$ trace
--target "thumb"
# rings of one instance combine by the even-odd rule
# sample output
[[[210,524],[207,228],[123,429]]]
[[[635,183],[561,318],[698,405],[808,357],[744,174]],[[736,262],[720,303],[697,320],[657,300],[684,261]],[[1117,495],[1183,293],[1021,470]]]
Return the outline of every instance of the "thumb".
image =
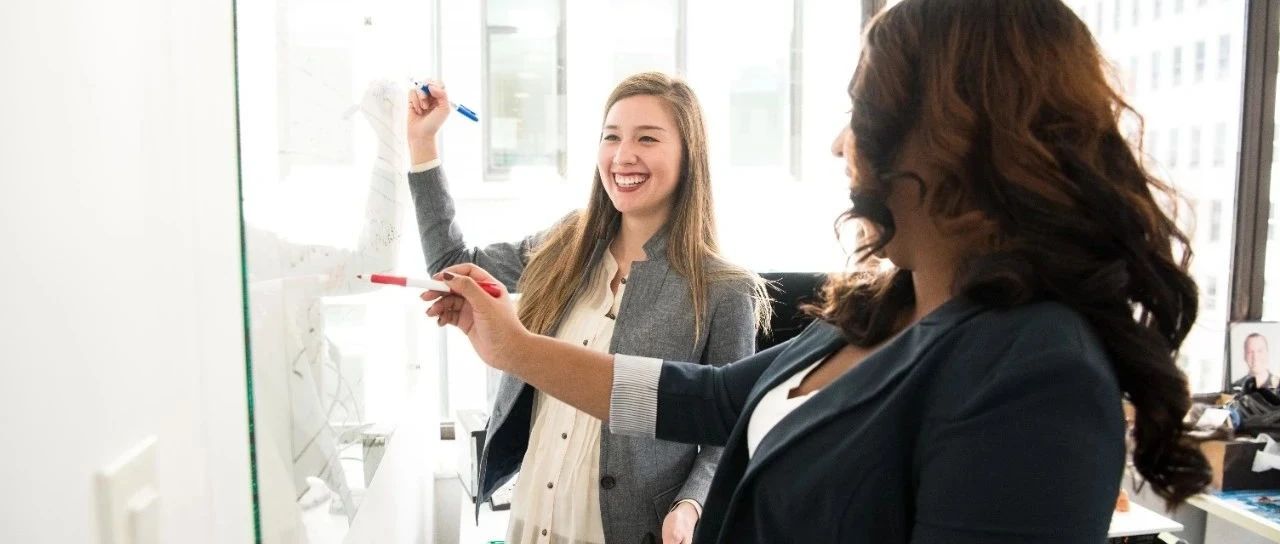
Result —
[[[470,276],[455,274],[451,272],[443,272],[441,276],[454,294],[461,296],[475,307],[479,304],[487,304],[486,300],[492,297],[480,287]]]

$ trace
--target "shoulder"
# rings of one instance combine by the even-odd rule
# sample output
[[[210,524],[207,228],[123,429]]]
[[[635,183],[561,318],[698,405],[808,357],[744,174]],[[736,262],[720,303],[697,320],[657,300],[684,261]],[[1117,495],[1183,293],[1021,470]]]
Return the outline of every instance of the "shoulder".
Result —
[[[988,309],[980,312],[954,330],[950,336],[951,349],[946,350],[964,363],[955,365],[957,369],[970,376],[975,388],[1002,380],[1037,375],[1058,375],[1073,382],[1084,381],[1099,383],[1112,390],[1118,387],[1112,366],[1104,346],[1087,320],[1077,312],[1059,302],[1037,302],[1006,309]]]
[[[528,242],[532,249],[538,249],[548,241],[559,237],[564,233],[569,232],[577,228],[584,214],[584,210],[578,209],[569,212],[557,220],[549,227],[532,235],[528,238]]]
[[[707,307],[721,317],[727,314],[733,315],[750,316],[758,314],[760,307],[767,305],[767,293],[764,289],[763,280],[748,271],[742,271],[735,273],[712,277],[707,286]]]
[[[983,309],[956,329],[965,336],[981,338],[986,343],[996,342],[1017,350],[1036,350],[1059,347],[1090,350],[1101,345],[1095,336],[1089,322],[1081,315],[1060,302],[1042,301],[1001,309]]]
[[[750,297],[754,296],[763,281],[759,275],[745,268],[728,261],[720,257],[709,256],[703,259],[704,272],[707,278],[709,295],[714,300],[718,298],[732,298],[744,296]]]

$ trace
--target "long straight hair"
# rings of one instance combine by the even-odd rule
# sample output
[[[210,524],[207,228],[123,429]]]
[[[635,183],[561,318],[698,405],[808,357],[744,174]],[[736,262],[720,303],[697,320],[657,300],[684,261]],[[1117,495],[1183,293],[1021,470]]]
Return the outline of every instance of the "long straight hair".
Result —
[[[619,101],[634,96],[652,96],[662,99],[675,119],[683,147],[679,177],[673,198],[673,208],[666,225],[667,235],[666,256],[673,270],[687,281],[693,303],[696,337],[700,334],[707,308],[709,286],[720,281],[736,279],[750,282],[756,303],[757,326],[767,323],[768,303],[763,281],[747,270],[731,265],[721,257],[714,218],[706,137],[701,108],[692,90],[685,82],[658,72],[646,72],[630,76],[617,85],[607,100],[605,114]],[[528,264],[516,287],[523,294],[517,316],[531,332],[549,335],[569,307],[579,287],[578,279],[588,272],[597,242],[612,239],[620,225],[621,214],[614,206],[605,190],[597,167],[586,209],[572,214],[553,228],[543,242],[531,252]]]

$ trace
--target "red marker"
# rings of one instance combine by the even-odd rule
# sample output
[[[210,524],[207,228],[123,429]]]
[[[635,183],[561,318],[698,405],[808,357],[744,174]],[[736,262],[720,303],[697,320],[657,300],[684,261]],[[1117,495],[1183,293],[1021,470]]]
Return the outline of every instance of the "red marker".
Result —
[[[410,278],[384,274],[372,274],[367,277],[362,274],[356,277],[373,283],[423,288],[428,290],[448,293],[452,291],[446,283],[432,279]],[[478,285],[487,293],[496,298],[500,297],[502,293],[501,287],[496,283],[484,281],[477,281]]]

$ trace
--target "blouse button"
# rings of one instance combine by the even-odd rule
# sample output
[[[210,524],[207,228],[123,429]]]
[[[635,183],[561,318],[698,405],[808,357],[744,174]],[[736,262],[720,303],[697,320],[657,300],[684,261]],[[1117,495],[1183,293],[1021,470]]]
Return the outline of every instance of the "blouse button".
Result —
[[[616,479],[611,476],[604,476],[600,481],[601,486],[605,489],[613,489],[616,485]]]
[[[582,342],[583,347],[588,345],[588,340],[584,339]]]
[[[562,433],[561,435],[562,439],[567,439],[567,433]]]
[[[548,482],[547,484],[547,488],[549,489],[552,489],[554,486],[552,482]]]

